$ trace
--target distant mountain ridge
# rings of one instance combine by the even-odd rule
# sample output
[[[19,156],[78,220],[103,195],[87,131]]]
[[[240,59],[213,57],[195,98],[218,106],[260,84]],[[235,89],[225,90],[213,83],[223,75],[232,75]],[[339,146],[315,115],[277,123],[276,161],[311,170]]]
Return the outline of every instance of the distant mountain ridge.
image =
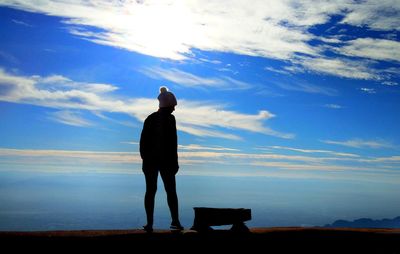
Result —
[[[387,219],[375,220],[368,218],[363,218],[352,221],[342,220],[337,220],[333,223],[331,224],[327,224],[323,227],[332,228],[344,227],[353,228],[400,228],[400,216],[399,216],[392,219]]]

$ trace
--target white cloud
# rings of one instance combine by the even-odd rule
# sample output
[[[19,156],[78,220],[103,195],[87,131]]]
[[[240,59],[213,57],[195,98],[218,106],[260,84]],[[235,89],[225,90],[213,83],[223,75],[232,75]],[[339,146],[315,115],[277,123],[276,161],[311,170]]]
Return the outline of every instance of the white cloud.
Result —
[[[212,60],[204,58],[198,58],[198,60],[202,62],[214,64],[219,65],[217,64],[222,64],[222,62],[218,60]]]
[[[346,42],[347,45],[343,47],[336,49],[342,54],[352,56],[367,58],[376,60],[395,61],[400,61],[400,42],[391,40],[380,39],[366,38],[360,38]]]
[[[371,174],[373,176],[385,176],[392,177],[399,174],[397,169],[400,162],[400,156],[365,158],[348,156],[332,157],[319,157],[314,155],[306,156],[260,153],[240,153],[234,149],[222,147],[205,147],[197,145],[180,146],[179,157],[179,162],[181,166],[180,174],[191,175],[262,176],[268,176],[271,170],[279,175],[292,170],[308,172],[310,177],[317,177],[314,173],[319,172],[327,173],[340,171],[346,174],[340,176],[345,178],[354,177],[354,172]],[[0,163],[8,167],[0,167],[0,170],[10,170],[9,165],[14,166],[18,170],[42,171],[51,172],[78,172],[93,171],[97,173],[141,173],[140,166],[142,161],[138,152],[85,151],[63,150],[51,150],[19,149],[0,148]],[[231,168],[229,170],[209,170],[202,167],[206,163],[211,167],[218,165]],[[312,150],[295,148],[296,151],[312,154],[324,150]],[[295,174],[287,177],[298,177],[301,175]],[[234,169],[239,164],[242,170]],[[340,177],[335,174],[330,177]],[[196,165],[201,167],[190,167]]]
[[[137,145],[141,144],[140,143],[135,141],[125,141],[120,143],[124,144]]]
[[[218,78],[208,78],[202,77],[186,72],[179,70],[175,68],[164,69],[159,67],[154,67],[150,68],[144,68],[139,71],[148,76],[155,79],[162,80],[167,80],[175,83],[185,87],[199,88],[203,88],[208,87],[226,90],[243,89],[248,89],[253,86],[249,84],[226,76],[222,76]]]
[[[221,83],[215,79],[210,79],[201,77],[185,72],[179,70],[174,68],[167,69],[163,69],[158,67],[151,68],[146,68],[138,70],[147,76],[156,79],[167,80],[183,86],[192,87],[221,87]]]
[[[284,60],[297,64],[313,72],[357,79],[377,79],[376,70],[361,61],[348,62],[343,59],[324,57],[324,47],[311,46],[310,41],[315,40],[329,44],[333,50],[341,52],[338,38],[319,37],[311,33],[309,29],[317,25],[326,23],[335,15],[344,16],[342,23],[380,30],[391,30],[400,28],[398,0],[368,0],[364,1],[342,0],[333,1],[291,0],[253,0],[250,4],[243,0],[221,1],[205,1],[197,0],[175,1],[169,0],[123,1],[38,1],[6,0],[0,4],[28,11],[63,17],[63,22],[69,26],[69,32],[86,40],[152,56],[176,60],[183,60],[193,56],[192,49],[211,51],[229,52],[242,55],[256,56]],[[361,41],[357,39],[342,52],[345,54],[377,59],[394,59],[399,46],[392,47],[382,41],[376,46],[367,46],[359,45]],[[376,48],[385,54],[374,53],[369,50]],[[308,56],[299,59],[299,55]],[[390,50],[393,54],[387,54]]]
[[[297,82],[290,81],[290,83],[278,82],[272,82],[276,85],[281,88],[285,90],[292,91],[296,91],[314,94],[321,94],[329,96],[336,96],[338,91],[332,88],[306,83],[302,81],[295,81]]]
[[[91,122],[81,117],[81,115],[79,112],[75,112],[67,110],[62,110],[64,111],[60,111],[49,113],[49,119],[50,119],[54,121],[59,122],[63,124],[74,126],[84,127],[88,127],[94,125]]]
[[[75,82],[65,77],[57,75],[46,77],[35,76],[27,77],[7,73],[0,68],[0,100],[4,101],[42,106],[52,108],[62,109],[63,111],[53,116],[59,121],[70,124],[72,123],[84,125],[89,123],[84,120],[70,113],[65,113],[69,110],[88,110],[93,112],[97,115],[102,112],[124,113],[132,116],[140,121],[144,121],[147,116],[158,108],[158,100],[145,98],[126,99],[113,97],[110,92],[118,88],[116,86],[92,83]],[[232,139],[240,139],[240,137],[231,133],[231,130],[239,130],[259,133],[284,138],[292,138],[293,134],[282,133],[271,129],[263,124],[264,121],[273,117],[274,115],[266,110],[262,110],[257,114],[245,114],[225,109],[224,106],[209,102],[199,101],[187,101],[183,99],[178,100],[178,106],[175,113],[177,117],[177,128],[182,131],[198,136],[218,137]]]
[[[373,88],[366,88],[362,87],[364,88],[360,88],[361,91],[365,93],[371,94],[375,94],[376,92],[377,91]]]
[[[317,39],[327,43],[333,44],[342,43],[342,42],[339,37],[334,36],[330,37],[320,37]]]
[[[196,151],[180,152],[179,156],[186,159],[200,159],[207,160],[207,162],[213,162],[217,161],[222,162],[225,164],[231,164],[240,163],[245,165],[249,163],[249,161],[259,160],[272,161],[280,161],[289,162],[297,164],[311,163],[312,164],[321,164],[333,161],[341,161],[359,162],[359,159],[354,156],[345,156],[342,154],[338,157],[324,157],[309,155],[311,156],[295,155],[290,155],[278,153],[242,153],[226,151],[224,152],[219,152],[208,150],[210,151]]]
[[[328,108],[335,109],[342,109],[343,107],[343,106],[336,104],[326,104],[323,106]]]
[[[231,89],[248,89],[254,86],[251,85],[251,84],[232,78],[228,76],[221,76],[221,78],[230,88]],[[233,71],[234,75],[236,72]]]
[[[92,113],[96,116],[103,120],[106,120],[110,122],[125,126],[129,127],[133,127],[134,128],[139,126],[135,123],[136,122],[122,120],[118,120],[107,116],[103,113],[98,111],[94,111],[90,112]]]
[[[354,157],[360,157],[359,155],[348,153],[344,153],[335,151],[325,150],[306,149],[288,147],[278,146],[269,146],[269,148],[275,149],[286,150],[304,153],[322,153],[329,154],[337,156]],[[261,149],[263,148],[258,148]]]
[[[190,144],[188,145],[178,145],[178,147],[179,149],[184,151],[189,150],[201,150],[218,151],[240,151],[237,149],[224,147],[218,146],[211,146],[213,147],[207,146],[203,146],[195,144]]]
[[[276,68],[268,66],[264,68],[265,70],[273,72],[282,74],[286,75],[290,75],[290,72],[286,70]]]
[[[34,27],[32,25],[20,20],[12,19],[12,22],[16,24],[28,27]]]
[[[349,13],[345,17],[342,21],[342,23],[345,23],[358,26],[367,26],[373,29],[378,30],[400,30],[400,21],[399,17],[400,7],[398,0],[366,0],[361,2],[361,4],[348,6]]]
[[[97,43],[123,48],[149,55],[177,60],[185,58],[185,54],[189,53],[191,48],[207,50],[229,51],[241,54],[279,58],[289,58],[293,53],[298,52],[313,54],[314,50],[304,42],[310,37],[303,29],[296,29],[280,25],[280,21],[293,20],[295,25],[305,25],[324,21],[325,18],[317,13],[318,17],[305,15],[299,18],[294,12],[293,5],[278,1],[266,6],[264,1],[255,1],[250,5],[243,1],[233,1],[229,3],[230,9],[226,11],[227,2],[222,1],[214,2],[192,1],[162,1],[158,0],[139,3],[135,1],[120,2],[98,1],[89,3],[84,1],[65,2],[53,1],[38,2],[14,1],[7,1],[2,4],[29,11],[33,11],[66,18],[65,23],[77,26],[83,25],[101,28],[102,32],[93,32],[82,27],[70,31],[75,34]],[[250,43],[244,43],[244,39]]]
[[[319,171],[335,171],[352,170],[356,170],[359,168],[352,166],[328,165],[322,165],[316,164],[318,165],[310,164],[300,164],[296,163],[296,164],[285,162],[271,162],[259,161],[255,161],[251,163],[251,165],[256,166],[260,166],[264,167],[281,169],[294,170],[303,170],[310,171],[308,170],[314,171],[318,170]]]
[[[195,126],[202,127],[209,127],[214,126],[216,127],[250,131],[283,138],[293,138],[294,134],[282,133],[271,129],[262,125],[262,120],[267,120],[276,116],[265,110],[260,111],[257,115],[253,115],[238,113],[233,111],[225,110],[223,106],[210,103],[188,101],[184,100],[179,101],[181,107],[176,109],[177,122],[182,124],[186,128],[190,128]],[[183,122],[185,119],[193,119],[189,122]]]
[[[85,159],[89,160],[106,162],[111,163],[126,163],[141,162],[141,160],[138,152],[114,152],[92,151],[66,150],[51,150],[29,149],[14,149],[0,148],[0,156],[9,156],[32,157],[42,157],[46,158],[51,157],[61,157],[75,159]]]
[[[400,85],[396,82],[392,81],[385,81],[381,83],[384,85],[391,86],[395,86]]]
[[[308,57],[301,57],[300,59],[295,61],[299,66],[301,66],[307,70],[318,73],[349,78],[370,80],[373,79],[379,79],[381,78],[377,71],[369,67],[369,62],[361,61],[350,60],[342,58],[337,58],[315,57],[314,58]]]
[[[356,139],[353,139],[349,140],[343,141],[323,140],[322,142],[329,144],[339,145],[344,146],[356,148],[371,148],[375,149],[384,148],[391,148],[394,146],[393,145],[385,141],[377,140],[368,140]]]
[[[82,91],[85,91],[98,94],[101,93],[105,93],[114,91],[118,89],[118,87],[109,84],[93,83],[81,82],[77,82],[70,80],[70,79],[60,75],[53,75],[45,77],[35,76],[31,76],[37,81],[37,85],[42,86],[46,86],[46,89],[50,90],[53,89],[57,90],[61,90],[61,88],[74,89],[78,89]]]
[[[0,95],[0,100],[19,103],[50,107],[52,108],[75,109],[98,110],[102,110],[114,112],[120,110],[124,106],[124,102],[117,100],[110,100],[103,94],[106,90],[116,90],[111,85],[106,85],[108,89],[105,89],[105,85],[101,84],[77,82],[73,82],[66,78],[59,76],[41,77],[36,75],[29,77],[20,76],[13,74],[9,74],[0,68],[0,85],[2,88]],[[110,86],[114,89],[109,89]]]
[[[400,157],[398,154],[398,156],[382,157],[375,158],[373,161],[379,162],[390,163],[400,163]]]
[[[294,138],[293,134],[276,131],[263,125],[263,121],[275,116],[264,109],[255,115],[245,114],[239,113],[234,111],[226,110],[223,105],[219,105],[211,102],[201,101],[178,100],[178,105],[174,114],[176,117],[178,129],[196,136],[202,136],[215,137],[238,140],[241,138],[236,135],[226,131],[226,129],[237,130],[243,130],[253,132],[284,138]],[[138,119],[142,121],[153,111],[159,106],[154,99],[141,98],[130,101],[129,107],[124,110],[133,115]]]
[[[0,148],[0,161],[2,165],[8,165],[6,166],[0,167],[0,170],[7,170],[55,173],[80,173],[84,172],[107,173],[111,173],[136,174],[141,173],[140,166],[142,161],[138,152],[120,152],[98,151],[61,150],[17,149]]]
[[[385,73],[387,73],[393,75],[400,75],[400,68],[396,67],[390,67],[382,71]]]
[[[249,162],[250,159],[259,159],[297,162],[310,163],[319,163],[331,160],[341,160],[340,158],[320,157],[289,155],[278,154],[250,153],[240,153],[235,149],[220,147],[206,147],[195,145],[189,145],[187,146],[180,146],[179,158],[185,161],[190,161],[199,160],[203,162],[203,164],[205,159],[209,162],[217,161],[220,159],[225,159],[225,164],[233,164],[239,161],[244,162]],[[33,149],[14,149],[0,148],[0,156],[6,157],[8,156],[27,157],[31,158],[36,157],[50,158],[79,159],[96,162],[111,163],[141,163],[141,159],[138,152],[122,152],[100,151],[53,150]]]
[[[224,68],[218,68],[217,70],[221,72],[225,72],[229,73],[228,72],[233,74],[236,75],[239,73],[238,71],[230,69],[231,68],[222,67]]]

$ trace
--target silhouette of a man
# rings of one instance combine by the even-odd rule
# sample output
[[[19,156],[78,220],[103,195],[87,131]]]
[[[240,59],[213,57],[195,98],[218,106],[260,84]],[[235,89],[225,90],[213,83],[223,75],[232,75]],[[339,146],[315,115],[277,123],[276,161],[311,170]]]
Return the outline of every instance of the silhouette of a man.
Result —
[[[143,226],[144,230],[148,232],[153,232],[153,220],[155,197],[157,189],[158,172],[161,175],[167,196],[168,205],[170,210],[172,220],[171,225],[171,229],[183,230],[179,220],[178,203],[178,199],[176,191],[176,187],[175,176],[179,168],[177,150],[177,134],[175,117],[171,114],[175,109],[177,102],[173,93],[169,92],[166,87],[161,87],[158,98],[159,102],[159,107],[158,111],[151,114],[145,120],[140,140],[140,153],[143,161],[142,168],[145,176],[146,184],[146,191],[144,201],[147,219],[147,225]]]

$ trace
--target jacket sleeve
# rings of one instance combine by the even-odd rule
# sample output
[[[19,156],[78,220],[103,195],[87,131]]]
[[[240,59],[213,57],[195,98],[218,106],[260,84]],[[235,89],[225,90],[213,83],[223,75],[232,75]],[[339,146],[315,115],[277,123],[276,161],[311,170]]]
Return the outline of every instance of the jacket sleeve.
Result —
[[[172,142],[174,147],[173,148],[173,155],[172,155],[174,159],[174,168],[176,169],[176,173],[177,172],[179,168],[178,157],[178,139],[176,125],[176,121],[174,116],[172,114],[173,118],[172,117],[173,121],[172,127],[173,131],[173,142]]]
[[[143,128],[141,133],[140,142],[140,155],[142,159],[145,159],[147,156],[148,148],[147,150],[148,143],[149,133],[148,135],[149,129],[148,131],[149,127],[148,119],[147,118],[144,122]]]

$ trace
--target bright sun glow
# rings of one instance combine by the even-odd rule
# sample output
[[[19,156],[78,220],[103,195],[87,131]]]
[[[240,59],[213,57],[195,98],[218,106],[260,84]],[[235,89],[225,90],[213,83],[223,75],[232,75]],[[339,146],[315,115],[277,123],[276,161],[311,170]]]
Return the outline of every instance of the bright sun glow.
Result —
[[[193,19],[183,2],[169,4],[149,5],[143,4],[139,5],[135,4],[127,7],[127,10],[118,21],[117,27],[124,28],[117,34],[111,34],[109,39],[117,41],[121,43],[126,43],[126,48],[131,49],[135,51],[144,52],[149,55],[176,60],[185,59],[184,54],[189,52],[189,45],[184,44],[187,37],[196,40],[200,40],[201,35],[195,24]],[[114,19],[113,23],[117,22]]]

